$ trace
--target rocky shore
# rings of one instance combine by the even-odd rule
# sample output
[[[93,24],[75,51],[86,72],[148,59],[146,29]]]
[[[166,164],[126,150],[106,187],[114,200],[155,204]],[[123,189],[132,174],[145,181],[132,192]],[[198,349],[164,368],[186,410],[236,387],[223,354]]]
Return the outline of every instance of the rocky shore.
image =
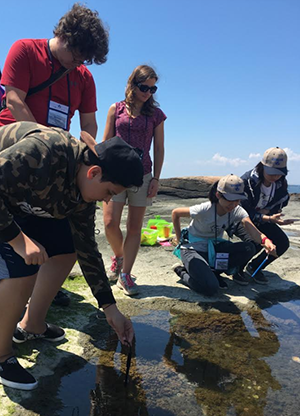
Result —
[[[200,313],[208,309],[215,309],[220,311],[255,310],[276,302],[300,298],[300,277],[299,268],[300,246],[300,221],[283,228],[290,238],[290,247],[284,255],[267,268],[267,272],[270,282],[266,287],[253,283],[246,287],[235,284],[230,277],[226,278],[228,289],[221,292],[217,296],[209,298],[196,293],[181,284],[179,278],[172,270],[172,266],[178,259],[172,254],[173,246],[141,246],[133,271],[141,293],[130,299],[114,285],[112,289],[121,311],[132,318],[143,315],[151,321],[151,312],[157,310],[175,313],[180,311]],[[68,374],[73,372],[97,356],[101,338],[107,329],[106,320],[96,319],[97,311],[97,304],[81,275],[81,271],[77,264],[72,271],[72,277],[66,281],[65,286],[71,297],[71,306],[67,308],[50,308],[48,320],[64,327],[67,335],[67,341],[51,346],[43,342],[30,343],[18,346],[17,354],[21,361],[40,381],[40,388],[34,392],[19,392],[0,386],[0,416],[30,416],[34,415],[53,416],[66,398],[59,396],[59,387]],[[152,206],[147,209],[144,224],[158,214],[167,221],[171,221],[171,212],[175,207],[188,206],[205,201],[210,187],[217,177],[179,178],[162,180],[160,192]],[[99,206],[96,217],[96,227],[100,232],[97,236],[97,242],[107,268],[110,264],[111,250],[105,238],[101,207]],[[299,207],[299,194],[294,194],[284,212],[287,218],[300,218]],[[125,231],[127,208],[122,218],[121,228]],[[67,410],[63,415],[72,415],[72,409]],[[182,225],[189,224],[187,219]]]
[[[230,302],[242,308],[249,307],[259,298],[275,298],[286,293],[300,293],[299,287],[300,281],[299,266],[300,244],[300,221],[283,228],[290,238],[290,248],[284,255],[267,268],[267,272],[270,282],[266,287],[254,283],[246,287],[238,286],[228,276],[227,281],[229,287],[227,291],[222,291],[218,296],[211,298],[203,296],[192,291],[181,284],[177,276],[172,270],[172,265],[178,260],[172,253],[174,247],[163,247],[159,245],[151,247],[141,247],[132,273],[137,276],[137,282],[141,290],[137,298],[139,302],[156,298],[177,299],[187,302],[198,303]],[[204,202],[205,198],[196,198],[181,199],[161,194],[147,211],[145,219],[145,225],[148,219],[158,215],[171,222],[171,213],[174,208],[182,206],[190,206],[194,204]],[[284,210],[285,218],[300,218],[298,195],[291,198],[289,205]],[[104,235],[100,233],[99,240],[100,249],[106,264],[110,263],[111,250],[105,239]],[[119,289],[113,287],[116,298],[126,298]],[[97,222],[99,229],[103,229],[101,214]],[[182,225],[187,225],[190,220],[187,219]],[[134,303],[135,299],[130,299],[128,303]],[[122,226],[125,228],[125,221]],[[185,302],[184,307],[188,307]]]
[[[182,199],[197,198],[206,198],[213,183],[219,180],[221,176],[195,176],[193,177],[178,177],[162,179],[160,181],[159,195],[165,195],[175,197]],[[300,201],[300,194],[291,194],[291,200]]]
[[[196,177],[178,177],[165,179],[161,179],[160,182],[159,195],[166,195],[181,198],[179,199],[198,198],[203,198],[207,197],[210,189],[214,182],[215,182],[221,178],[218,176],[200,176]]]

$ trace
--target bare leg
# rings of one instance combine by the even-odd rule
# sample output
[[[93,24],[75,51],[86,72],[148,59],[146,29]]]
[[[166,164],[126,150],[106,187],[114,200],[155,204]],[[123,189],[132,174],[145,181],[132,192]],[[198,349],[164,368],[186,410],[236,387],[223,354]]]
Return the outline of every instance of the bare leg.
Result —
[[[103,203],[103,214],[105,229],[106,236],[109,243],[116,257],[123,257],[123,236],[120,227],[121,218],[124,205],[123,203],[110,201],[108,204]]]
[[[0,326],[1,330],[0,335],[0,362],[4,361],[8,358],[13,355],[12,346],[12,337],[17,323],[31,294],[36,277],[36,275],[26,277],[6,279],[0,280]]]
[[[123,257],[124,257],[123,264],[123,273],[130,273],[137,255],[140,246],[141,234],[141,230],[145,213],[146,207],[139,207],[129,206],[127,222],[127,233],[124,244],[123,251],[124,252]]]
[[[45,322],[47,313],[52,301],[71,270],[76,260],[76,253],[67,254],[51,257],[46,263],[42,265],[38,273],[35,285],[32,293],[30,302],[26,312],[20,324],[22,328],[29,332],[38,334],[45,332]]]

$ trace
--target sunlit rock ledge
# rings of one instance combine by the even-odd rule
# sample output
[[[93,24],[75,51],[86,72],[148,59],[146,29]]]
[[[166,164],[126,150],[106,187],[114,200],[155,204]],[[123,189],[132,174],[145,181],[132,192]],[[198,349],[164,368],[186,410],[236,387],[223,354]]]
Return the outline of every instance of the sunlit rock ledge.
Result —
[[[220,176],[191,176],[189,177],[178,177],[163,179],[160,180],[159,194],[167,195],[185,199],[192,198],[207,197],[210,189],[214,182],[219,180]]]
[[[161,179],[158,194],[171,196],[176,197],[183,199],[196,198],[207,198],[210,189],[214,182],[218,181],[222,176],[188,176],[186,177],[177,177]],[[292,201],[300,201],[300,194],[294,193],[290,195]]]

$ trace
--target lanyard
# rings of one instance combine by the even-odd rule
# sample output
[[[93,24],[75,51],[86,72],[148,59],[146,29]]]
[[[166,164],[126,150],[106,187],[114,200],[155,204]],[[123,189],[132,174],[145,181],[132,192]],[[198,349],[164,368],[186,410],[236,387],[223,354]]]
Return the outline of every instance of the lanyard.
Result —
[[[215,218],[215,243],[217,243],[217,204],[215,204],[214,216]],[[228,214],[228,230],[230,226],[230,211]],[[230,238],[228,234],[228,241],[230,241]]]
[[[71,100],[70,85],[69,74],[67,73],[66,77],[67,81],[68,95],[68,106],[67,123],[67,127],[69,124],[70,106]],[[49,39],[47,42],[48,51],[52,69],[51,71],[51,75],[53,75],[54,71],[53,56],[51,52],[49,44]],[[50,84],[49,88],[48,105],[48,107],[51,100],[52,92],[52,87]]]

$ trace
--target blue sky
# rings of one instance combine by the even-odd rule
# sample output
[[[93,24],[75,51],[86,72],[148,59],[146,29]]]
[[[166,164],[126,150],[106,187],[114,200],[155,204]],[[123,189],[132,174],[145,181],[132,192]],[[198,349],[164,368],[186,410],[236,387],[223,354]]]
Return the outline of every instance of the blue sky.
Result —
[[[154,66],[160,76],[156,98],[168,118],[165,123],[166,155],[162,177],[235,174],[240,175],[254,166],[268,147],[278,146],[284,148],[289,156],[289,171],[288,180],[290,184],[300,184],[300,24],[300,0],[153,0],[146,2],[135,0],[95,0],[84,2],[88,7],[97,11],[110,30],[110,49],[107,64],[89,67],[96,81],[98,110],[97,117],[99,130],[97,140],[101,141],[108,109],[112,103],[123,99],[127,78],[136,66],[144,63]],[[1,4],[0,67],[3,67],[7,52],[14,41],[21,38],[51,38],[54,26],[62,15],[72,6],[73,2],[63,0],[47,2],[31,0],[24,1],[12,1]],[[78,138],[79,132],[78,117],[74,117],[71,127],[72,134]]]

